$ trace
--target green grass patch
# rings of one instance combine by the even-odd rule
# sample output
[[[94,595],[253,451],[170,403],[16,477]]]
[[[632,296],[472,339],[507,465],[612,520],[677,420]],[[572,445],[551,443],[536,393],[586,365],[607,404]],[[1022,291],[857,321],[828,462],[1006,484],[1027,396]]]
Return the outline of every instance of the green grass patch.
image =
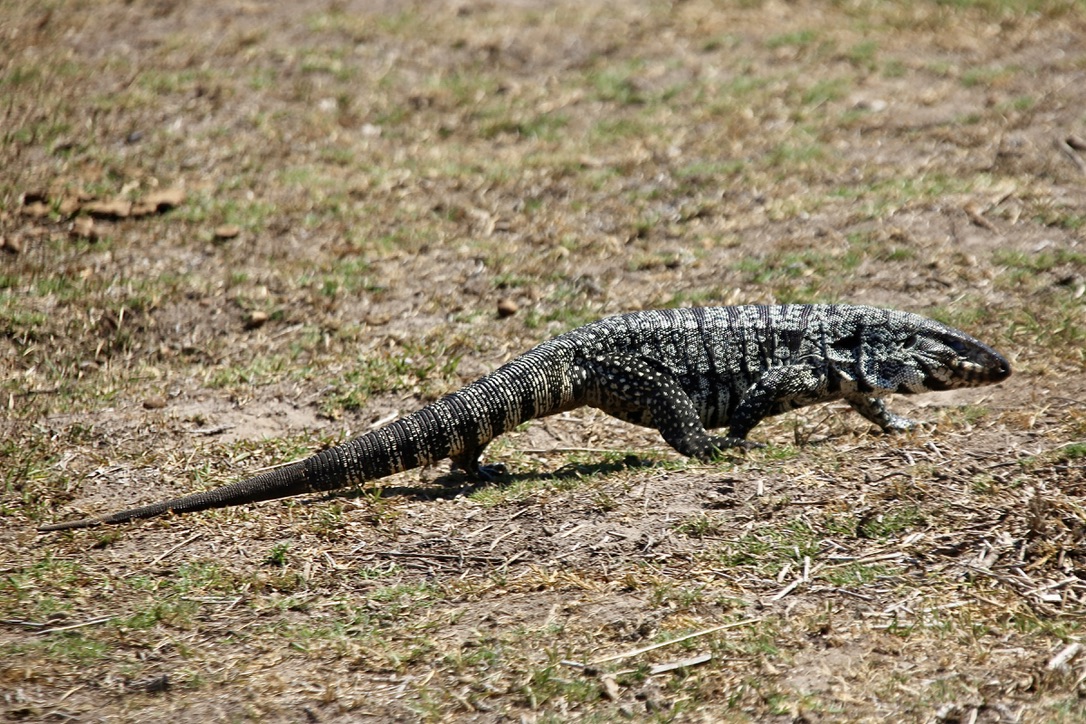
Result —
[[[320,405],[322,413],[334,418],[343,413],[362,409],[371,395],[406,389],[418,389],[424,399],[435,397],[437,392],[446,391],[454,383],[456,371],[462,358],[459,353],[451,353],[444,349],[435,349],[422,344],[406,343],[398,350],[359,357],[340,379],[334,383],[334,388],[322,397]]]
[[[722,522],[713,516],[703,513],[701,513],[682,522],[675,526],[676,532],[698,539],[719,536],[726,532],[727,528]]]
[[[558,113],[537,114],[527,119],[508,118],[497,118],[483,123],[481,133],[482,138],[493,139],[503,135],[510,135],[519,137],[552,141],[558,138],[559,133],[569,125],[569,116]]]
[[[639,86],[637,79],[641,74],[643,63],[636,61],[632,61],[623,66],[609,67],[593,73],[588,78],[590,84],[593,88],[597,99],[603,101],[625,106],[644,105],[649,98],[646,92]]]
[[[810,29],[803,30],[780,34],[772,36],[766,41],[766,45],[770,50],[786,47],[792,47],[805,48],[810,47],[820,40],[820,32]]]
[[[863,522],[858,526],[857,533],[867,538],[882,539],[884,540],[897,537],[915,528],[926,524],[925,516],[916,507],[904,507],[879,514]]]

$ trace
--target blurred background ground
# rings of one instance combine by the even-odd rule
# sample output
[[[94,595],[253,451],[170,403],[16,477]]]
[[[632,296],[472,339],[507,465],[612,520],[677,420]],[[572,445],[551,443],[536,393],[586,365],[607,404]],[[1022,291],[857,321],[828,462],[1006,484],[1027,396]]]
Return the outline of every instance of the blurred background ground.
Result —
[[[543,3],[0,2],[0,516],[0,710],[8,720],[515,721],[1079,721],[1083,715],[1084,516],[1086,287],[1086,7],[1080,1]],[[880,436],[842,406],[817,407],[765,423],[752,434],[770,447],[707,466],[678,459],[656,436],[584,409],[526,426],[488,451],[512,471],[502,485],[476,486],[438,469],[411,472],[358,491],[42,537],[33,526],[219,485],[348,438],[468,382],[549,336],[607,314],[665,305],[843,301],[905,308],[954,323],[1008,354],[1016,374],[1002,386],[894,401],[895,409],[935,426],[900,438]]]

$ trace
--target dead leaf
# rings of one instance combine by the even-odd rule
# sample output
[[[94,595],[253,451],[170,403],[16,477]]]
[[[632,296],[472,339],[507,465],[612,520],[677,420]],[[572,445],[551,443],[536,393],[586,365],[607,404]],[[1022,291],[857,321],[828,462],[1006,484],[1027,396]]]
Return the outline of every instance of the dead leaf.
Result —
[[[267,313],[262,311],[252,311],[248,317],[245,324],[246,329],[250,330],[258,328],[264,325],[269,318]]]
[[[181,205],[185,199],[185,192],[179,188],[167,188],[149,194],[133,205],[131,212],[133,216],[143,216],[158,213],[163,213]]]
[[[21,241],[15,237],[10,238],[0,237],[0,249],[12,254],[17,254],[21,253],[23,247]]]
[[[504,318],[514,316],[519,310],[518,306],[512,299],[503,299],[498,302],[497,311],[499,317]]]
[[[995,225],[983,216],[983,212],[975,203],[969,202],[964,207],[965,213],[973,224],[991,231],[997,231]]]
[[[78,239],[82,239],[90,241],[96,241],[100,238],[98,231],[95,227],[94,220],[90,217],[86,216],[82,216],[75,219],[72,225],[71,232],[71,236]]]
[[[115,199],[111,201],[97,201],[88,203],[83,206],[83,210],[87,213],[96,218],[109,219],[121,219],[126,218],[131,215],[132,205],[129,201],[122,199]]]
[[[602,692],[605,697],[612,701],[618,701],[621,696],[621,692],[616,680],[613,676],[605,674],[600,679],[602,687]]]
[[[33,218],[43,218],[49,215],[50,209],[48,205],[42,201],[35,200],[24,205],[22,209],[22,213]]]
[[[58,204],[58,210],[62,216],[69,217],[75,215],[82,207],[83,201],[77,196],[64,196]]]

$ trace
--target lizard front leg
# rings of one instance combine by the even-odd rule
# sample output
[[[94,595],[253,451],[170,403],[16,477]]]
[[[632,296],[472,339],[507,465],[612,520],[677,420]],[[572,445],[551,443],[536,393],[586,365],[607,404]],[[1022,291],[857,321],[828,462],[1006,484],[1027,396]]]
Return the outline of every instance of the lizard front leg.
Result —
[[[921,424],[913,420],[897,415],[889,410],[882,398],[859,395],[850,395],[845,398],[850,406],[866,419],[877,425],[886,433],[901,432],[917,428]]]

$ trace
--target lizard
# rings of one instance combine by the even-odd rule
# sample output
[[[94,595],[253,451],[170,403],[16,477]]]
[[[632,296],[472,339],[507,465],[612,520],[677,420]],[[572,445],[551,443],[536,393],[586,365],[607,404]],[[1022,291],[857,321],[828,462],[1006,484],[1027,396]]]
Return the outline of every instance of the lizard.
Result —
[[[840,400],[887,433],[914,429],[918,423],[889,411],[884,398],[893,393],[909,394],[994,384],[1011,375],[1009,362],[994,349],[963,332],[912,312],[841,304],[792,304],[654,309],[606,317],[550,339],[468,385],[394,421],[304,459],[218,488],[102,516],[43,525],[40,531],[56,531],[250,503],[361,484],[449,458],[455,467],[483,479],[493,479],[496,468],[480,465],[480,456],[489,441],[527,421],[588,405],[624,421],[658,430],[666,443],[683,456],[708,462],[726,449],[763,447],[746,436],[762,419],[812,404]],[[709,432],[727,427],[724,436]]]

